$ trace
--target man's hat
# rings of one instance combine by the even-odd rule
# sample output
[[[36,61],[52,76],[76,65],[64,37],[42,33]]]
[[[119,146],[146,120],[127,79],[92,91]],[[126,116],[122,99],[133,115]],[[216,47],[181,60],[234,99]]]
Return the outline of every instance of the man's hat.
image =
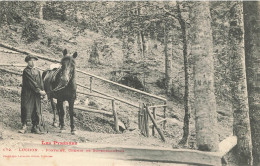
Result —
[[[39,59],[35,56],[31,55],[27,55],[25,58],[25,62],[27,62],[32,59],[38,60]]]

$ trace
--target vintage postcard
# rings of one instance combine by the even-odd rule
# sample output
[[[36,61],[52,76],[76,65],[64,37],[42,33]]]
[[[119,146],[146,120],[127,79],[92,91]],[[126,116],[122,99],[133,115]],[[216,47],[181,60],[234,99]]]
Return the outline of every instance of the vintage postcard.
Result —
[[[226,165],[230,166],[245,165],[260,165],[259,108],[259,79],[260,63],[259,52],[260,2],[256,1],[102,1],[0,1],[0,165],[6,166],[51,165],[55,166],[74,165],[118,166],[125,165],[157,166],[178,165]]]

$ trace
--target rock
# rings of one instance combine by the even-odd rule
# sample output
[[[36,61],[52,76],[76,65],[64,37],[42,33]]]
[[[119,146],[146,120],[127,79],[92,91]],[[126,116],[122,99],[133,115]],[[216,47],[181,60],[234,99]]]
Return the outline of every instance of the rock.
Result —
[[[224,110],[217,110],[218,115],[225,116],[230,116],[230,112],[228,112]]]
[[[184,124],[178,120],[174,118],[168,118],[167,121],[167,123],[169,123],[175,126],[181,126]]]
[[[173,112],[170,116],[170,117],[175,119],[180,120],[182,116],[178,113],[177,112]]]
[[[125,129],[126,131],[126,128],[124,124],[121,120],[118,120],[118,122],[119,130],[123,132]]]
[[[85,98],[84,105],[88,106],[89,104],[89,99],[87,98],[86,100]]]
[[[79,100],[75,100],[74,103],[74,105],[76,105],[80,104],[80,101]]]
[[[50,65],[49,68],[51,70],[55,69],[56,68],[60,68],[61,66],[62,65],[58,63],[54,63]]]
[[[130,128],[127,130],[132,131],[136,130],[136,128]]]
[[[88,106],[98,109],[99,108],[97,104],[95,102],[91,101],[89,101]]]

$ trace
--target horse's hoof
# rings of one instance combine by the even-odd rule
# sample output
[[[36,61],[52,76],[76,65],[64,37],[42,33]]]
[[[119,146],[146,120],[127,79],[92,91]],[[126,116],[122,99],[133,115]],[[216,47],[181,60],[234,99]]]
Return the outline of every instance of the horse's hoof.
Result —
[[[22,130],[24,129],[20,130],[19,129],[18,133],[22,133],[22,134],[26,133],[26,130]]]
[[[54,122],[53,121],[53,126],[57,128],[59,126],[58,123]]]
[[[72,130],[71,133],[72,135],[76,135],[76,130]]]
[[[66,130],[65,126],[61,126],[60,130]]]

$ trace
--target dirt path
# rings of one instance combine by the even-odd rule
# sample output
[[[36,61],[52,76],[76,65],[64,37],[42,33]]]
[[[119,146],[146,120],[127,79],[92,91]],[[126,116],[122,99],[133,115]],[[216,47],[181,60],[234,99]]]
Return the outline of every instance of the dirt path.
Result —
[[[12,154],[13,155],[27,155],[39,154],[39,153],[21,152],[17,149],[21,149],[25,147],[24,143],[34,143],[41,144],[42,141],[49,142],[57,141],[58,142],[76,142],[80,145],[81,144],[89,143],[98,144],[121,145],[138,146],[160,147],[171,148],[170,144],[161,142],[160,139],[151,137],[150,138],[146,138],[139,134],[139,130],[131,131],[133,132],[128,131],[122,134],[114,134],[100,133],[85,131],[79,129],[77,135],[71,135],[68,130],[64,133],[59,133],[58,129],[51,126],[51,121],[47,118],[47,125],[49,129],[49,133],[42,135],[33,134],[29,132],[25,134],[21,134],[16,131],[21,127],[20,120],[20,106],[18,102],[14,102],[11,100],[15,101],[15,97],[9,98],[4,97],[0,95],[0,125],[1,139],[0,144],[1,150],[1,154],[0,158],[7,159],[5,160],[1,160],[0,165],[16,165],[19,161],[23,160],[24,163],[24,158],[3,158],[4,155]],[[165,163],[128,161],[123,161],[106,159],[94,159],[90,160],[91,165],[169,165]],[[50,162],[57,165],[67,165],[72,162],[64,157],[69,155],[67,154],[61,156],[59,153],[52,153],[53,157],[51,158],[45,157],[45,159],[41,161],[40,165],[45,165]],[[77,155],[73,155],[73,160],[77,160],[82,162],[86,162],[86,159],[91,156],[84,154],[77,153]],[[25,160],[31,164],[39,161],[30,157]],[[48,117],[50,113],[45,111],[43,116]],[[10,148],[13,152],[4,151],[5,148]],[[50,153],[40,153],[42,155],[50,155]],[[36,148],[32,146],[30,146],[26,148]],[[60,157],[64,158],[60,161]],[[77,163],[80,165],[83,163]],[[24,164],[26,165],[26,161]]]

